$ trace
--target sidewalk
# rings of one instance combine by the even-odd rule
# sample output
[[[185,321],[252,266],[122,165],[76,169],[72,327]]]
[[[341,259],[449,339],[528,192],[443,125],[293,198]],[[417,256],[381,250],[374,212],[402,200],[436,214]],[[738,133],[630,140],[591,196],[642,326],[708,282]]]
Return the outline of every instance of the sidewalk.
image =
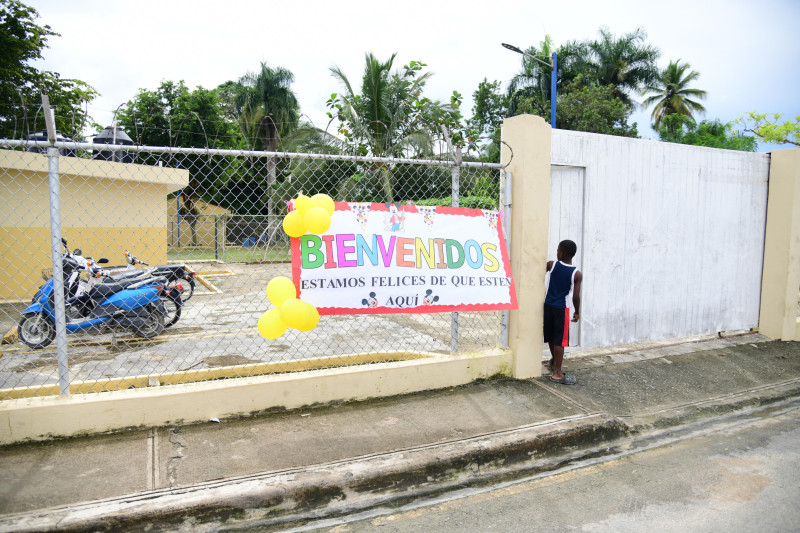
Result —
[[[233,526],[247,520],[276,520],[304,513],[336,514],[448,490],[470,483],[490,482],[518,472],[547,471],[564,462],[606,449],[612,442],[660,428],[677,426],[728,412],[800,396],[800,343],[775,342],[757,334],[602,354],[571,353],[564,367],[579,380],[576,386],[557,385],[544,378],[520,381],[503,379],[474,383],[463,387],[376,400],[274,413],[264,416],[12,446],[0,448],[0,531],[124,530],[135,527],[161,531],[177,527],[187,519]]]

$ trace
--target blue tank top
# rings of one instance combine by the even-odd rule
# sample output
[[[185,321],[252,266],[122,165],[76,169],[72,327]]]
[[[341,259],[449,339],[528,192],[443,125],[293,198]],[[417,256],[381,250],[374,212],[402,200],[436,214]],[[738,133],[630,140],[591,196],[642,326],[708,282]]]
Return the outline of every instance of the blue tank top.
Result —
[[[564,264],[560,261],[555,261],[550,273],[550,277],[545,299],[545,305],[555,308],[568,308],[567,298],[573,286],[575,274],[577,270],[576,266]]]

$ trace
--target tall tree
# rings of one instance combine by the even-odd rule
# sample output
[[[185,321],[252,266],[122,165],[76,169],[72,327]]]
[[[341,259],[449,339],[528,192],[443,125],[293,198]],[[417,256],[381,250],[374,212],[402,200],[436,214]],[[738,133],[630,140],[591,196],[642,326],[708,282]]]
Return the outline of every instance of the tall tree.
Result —
[[[604,86],[613,85],[615,89],[615,96],[628,105],[634,104],[630,94],[638,91],[644,86],[656,80],[658,76],[658,72],[655,62],[661,54],[658,49],[646,43],[646,33],[641,28],[616,38],[607,28],[600,28],[600,39],[588,43],[589,56],[587,77],[593,85]]]
[[[235,90],[234,108],[243,131],[253,144],[253,148],[272,152],[280,150],[283,137],[287,137],[297,128],[299,117],[299,104],[296,96],[291,87],[295,76],[287,69],[280,67],[271,68],[263,61],[258,71],[248,73],[241,77]],[[275,185],[277,178],[277,159],[270,156],[267,160],[268,190]],[[267,212],[272,213],[271,200]]]
[[[562,94],[558,97],[557,116],[557,121],[559,128],[564,129],[630,137],[638,137],[637,124],[629,125],[628,120],[633,111],[632,107],[624,103],[616,94],[616,90],[612,84],[605,87],[585,86],[574,83],[564,88]],[[538,101],[534,98],[520,100],[519,111],[534,114],[544,114],[536,106]],[[545,106],[549,106],[549,102],[545,102]]]
[[[382,62],[369,52],[365,58],[365,66],[358,92],[340,67],[331,67],[332,74],[343,87],[343,94],[333,94],[328,102],[331,117],[339,120],[339,132],[350,146],[360,155],[372,155],[377,157],[426,156],[433,152],[440,124],[452,126],[460,122],[461,116],[458,110],[461,96],[454,92],[450,105],[446,105],[423,96],[424,86],[432,73],[423,71],[424,63],[413,61],[396,71],[392,70],[396,54]],[[375,163],[370,170],[371,176],[381,183],[382,199],[389,202],[394,201],[393,177],[390,170],[384,163]],[[361,182],[369,181],[357,178]]]
[[[508,105],[508,98],[501,90],[500,81],[489,82],[485,77],[479,84],[478,88],[473,94],[473,101],[472,116],[467,123],[468,127],[474,131],[480,137],[488,137],[490,142],[484,143],[483,149],[485,161],[499,162],[500,152],[500,136],[502,121],[506,116]]]
[[[783,115],[779,113],[769,114],[760,114],[755,111],[751,111],[744,117],[739,118],[735,121],[743,126],[745,132],[751,132],[768,143],[789,144],[800,146],[800,115],[791,120],[779,121]]]
[[[137,144],[152,146],[215,148],[239,148],[241,142],[236,123],[225,116],[217,90],[198,87],[191,91],[183,82],[163,81],[156,90],[141,89],[138,94],[121,108],[117,117],[118,123]],[[168,164],[190,169],[190,184],[184,191],[187,198],[201,198],[207,202],[214,201],[218,190],[228,178],[223,174],[217,156],[174,154]],[[141,154],[142,162],[151,164],[164,159],[164,154]]]
[[[651,114],[655,129],[659,128],[666,116],[675,114],[693,118],[694,113],[706,111],[704,106],[694,99],[706,99],[706,91],[690,87],[690,84],[699,78],[699,72],[690,70],[691,65],[680,60],[670,61],[669,65],[659,75],[655,82],[645,86],[644,94],[654,93],[642,102],[644,107],[655,106]]]
[[[81,139],[83,129],[91,124],[91,117],[87,116],[84,106],[98,96],[94,88],[80,80],[62,78],[60,74],[48,71],[41,71],[31,66],[29,62],[42,58],[42,52],[48,45],[48,37],[60,36],[47,25],[41,27],[35,23],[40,14],[34,9],[16,0],[0,0],[0,103],[0,138],[21,138],[34,131],[44,129],[44,118],[38,111],[42,94],[47,94],[54,112],[57,129],[71,137]]]

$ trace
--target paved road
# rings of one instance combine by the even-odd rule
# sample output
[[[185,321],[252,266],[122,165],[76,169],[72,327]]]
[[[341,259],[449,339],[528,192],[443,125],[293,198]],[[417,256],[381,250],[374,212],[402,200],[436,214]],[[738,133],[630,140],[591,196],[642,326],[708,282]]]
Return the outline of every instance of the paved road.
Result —
[[[553,475],[480,490],[469,490],[395,511],[383,510],[383,515],[366,517],[346,523],[333,521],[293,531],[360,532],[392,532],[447,531],[470,532],[500,531],[675,532],[794,532],[800,530],[800,484],[797,479],[800,460],[800,408],[793,407],[711,427],[676,441],[622,454],[611,460],[569,469]]]

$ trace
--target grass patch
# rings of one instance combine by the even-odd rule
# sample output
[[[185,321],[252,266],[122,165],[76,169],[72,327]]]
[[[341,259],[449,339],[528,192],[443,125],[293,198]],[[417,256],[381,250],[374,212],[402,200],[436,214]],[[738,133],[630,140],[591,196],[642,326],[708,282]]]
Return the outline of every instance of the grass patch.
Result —
[[[169,262],[196,261],[210,261],[217,260],[227,262],[242,262],[246,263],[257,262],[286,262],[291,260],[290,249],[285,247],[278,247],[266,249],[262,247],[228,247],[224,249],[203,248],[184,247],[180,248],[169,248],[168,253]]]

